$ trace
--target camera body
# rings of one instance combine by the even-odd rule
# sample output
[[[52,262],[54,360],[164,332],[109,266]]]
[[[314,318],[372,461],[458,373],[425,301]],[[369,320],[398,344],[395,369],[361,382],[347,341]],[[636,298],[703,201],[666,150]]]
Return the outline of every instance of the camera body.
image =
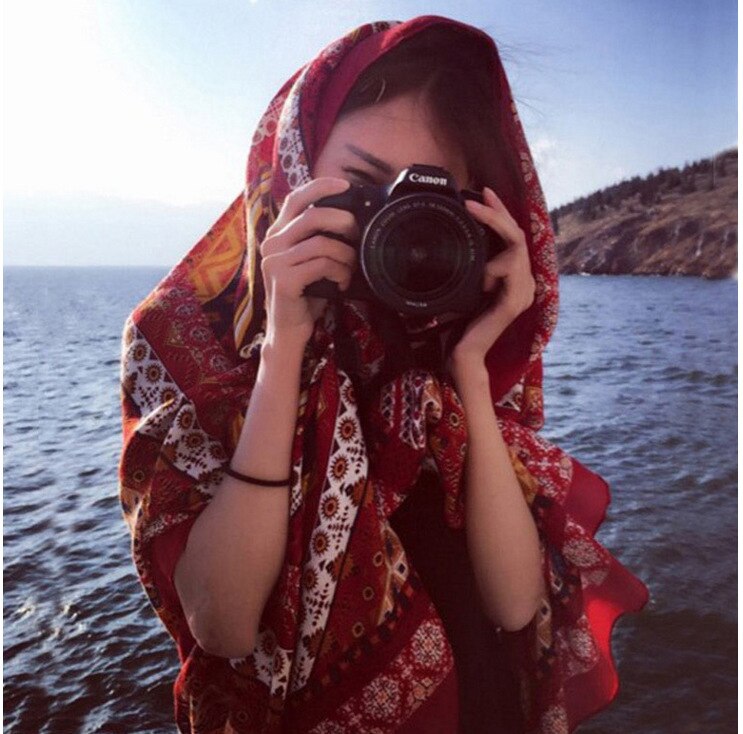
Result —
[[[341,292],[336,283],[324,278],[309,284],[304,291],[304,295],[332,298],[353,298],[380,302],[402,314],[428,316],[450,311],[469,315],[482,305],[487,294],[482,291],[482,275],[485,262],[506,246],[496,234],[473,219],[464,206],[465,199],[483,200],[480,194],[466,189],[458,191],[453,177],[445,168],[416,164],[404,170],[391,185],[353,185],[345,192],[320,199],[313,206],[345,209],[355,215],[361,235],[360,241],[351,242],[334,234],[328,235],[342,240],[357,249],[359,266],[354,272],[348,289]]]

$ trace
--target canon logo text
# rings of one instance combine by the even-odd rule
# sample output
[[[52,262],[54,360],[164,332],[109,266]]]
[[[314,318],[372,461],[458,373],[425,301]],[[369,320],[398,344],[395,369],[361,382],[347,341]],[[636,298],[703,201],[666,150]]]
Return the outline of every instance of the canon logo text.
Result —
[[[410,176],[410,181],[417,183],[421,183],[439,185],[446,185],[447,181],[445,177],[438,177],[418,174],[413,172]]]

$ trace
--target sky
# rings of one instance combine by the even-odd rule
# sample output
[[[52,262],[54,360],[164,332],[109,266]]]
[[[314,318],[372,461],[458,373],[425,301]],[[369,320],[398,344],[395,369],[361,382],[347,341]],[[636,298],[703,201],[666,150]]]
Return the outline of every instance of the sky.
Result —
[[[214,0],[167,2],[148,0],[4,0],[3,12],[3,256],[5,265],[174,265],[195,243],[243,189],[246,158],[253,131],[268,102],[284,81],[329,43],[361,23],[437,13],[485,29],[498,43],[550,209],[627,177],[703,158],[737,145],[737,4],[732,0],[502,0],[478,1],[362,0]]]

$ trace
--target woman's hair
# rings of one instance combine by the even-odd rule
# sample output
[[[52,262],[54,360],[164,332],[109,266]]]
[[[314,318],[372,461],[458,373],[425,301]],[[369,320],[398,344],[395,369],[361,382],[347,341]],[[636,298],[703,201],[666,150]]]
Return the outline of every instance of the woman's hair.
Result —
[[[435,27],[423,31],[402,42],[364,70],[356,81],[339,111],[338,119],[349,113],[410,92],[421,92],[429,106],[437,132],[458,149],[464,157],[473,188],[479,192],[485,184],[498,191],[504,165],[508,172],[511,186],[520,179],[514,168],[513,152],[507,150],[499,132],[502,128],[501,115],[510,114],[509,101],[494,99],[493,62],[491,52],[485,41],[479,42],[469,33],[463,33],[455,29]]]

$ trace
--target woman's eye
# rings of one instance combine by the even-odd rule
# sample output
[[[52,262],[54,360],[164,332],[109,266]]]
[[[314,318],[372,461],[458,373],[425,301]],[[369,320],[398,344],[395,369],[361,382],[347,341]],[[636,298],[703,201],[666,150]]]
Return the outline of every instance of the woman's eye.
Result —
[[[377,185],[377,182],[374,177],[367,173],[363,171],[357,169],[349,168],[344,168],[343,171],[358,179],[362,182],[374,185]]]

